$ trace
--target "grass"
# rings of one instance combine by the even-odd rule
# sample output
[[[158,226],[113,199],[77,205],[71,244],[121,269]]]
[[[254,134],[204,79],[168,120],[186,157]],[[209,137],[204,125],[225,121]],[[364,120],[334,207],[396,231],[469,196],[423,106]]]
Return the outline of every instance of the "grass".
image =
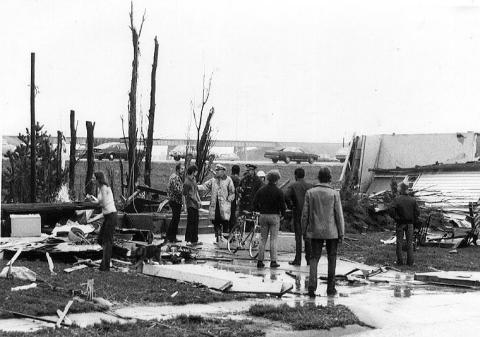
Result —
[[[329,329],[335,327],[344,327],[353,324],[362,324],[354,314],[346,307],[342,305],[328,306],[318,306],[314,304],[299,305],[295,307],[291,307],[285,304],[279,306],[271,305],[266,305],[256,304],[251,307],[249,311],[250,315],[290,324],[294,330],[310,330]]]
[[[451,270],[474,271],[480,271],[480,265],[478,261],[480,257],[480,247],[473,246],[457,249],[458,253],[454,254],[449,253],[450,249],[446,248],[427,246],[420,246],[414,253],[414,258],[415,262],[413,267],[407,266],[396,266],[396,248],[395,244],[386,245],[380,242],[380,239],[389,239],[395,232],[389,231],[387,232],[369,232],[365,235],[359,234],[348,234],[348,238],[358,239],[358,241],[347,241],[339,247],[338,255],[351,260],[371,265],[387,265],[394,266],[404,271],[421,272],[432,271],[432,268],[448,271]],[[406,259],[406,252],[404,252],[404,259]]]
[[[255,329],[248,320],[232,320],[210,319],[203,318],[199,316],[187,316],[183,315],[173,319],[160,322],[154,321],[139,321],[132,323],[122,325],[118,324],[105,323],[84,329],[74,327],[65,329],[44,329],[34,332],[35,336],[44,337],[68,337],[72,336],[83,337],[103,337],[107,336],[112,337],[116,336],[133,337],[156,336],[173,337],[177,336],[184,337],[209,336],[228,337],[232,336],[245,337],[252,337],[263,336],[266,334],[259,329]],[[22,337],[31,336],[31,333],[9,332],[11,333],[3,333],[2,336],[9,337]]]
[[[251,297],[248,295],[212,292],[208,288],[161,278],[147,276],[133,272],[126,273],[114,272],[101,272],[95,268],[87,268],[67,274],[62,270],[72,265],[55,262],[55,269],[58,275],[50,275],[47,262],[38,261],[17,260],[15,265],[26,267],[37,273],[37,277],[46,282],[38,282],[37,288],[13,292],[9,289],[15,286],[29,284],[27,281],[0,279],[0,298],[4,299],[0,304],[0,308],[32,315],[45,315],[56,314],[56,309],[63,309],[74,293],[86,290],[86,283],[88,279],[94,279],[94,296],[104,298],[110,301],[125,305],[144,303],[167,303],[180,305],[190,303],[203,303],[232,300],[240,300]],[[87,301],[82,303],[75,301],[69,312],[82,312],[96,310],[95,306]],[[0,317],[11,317],[8,313],[0,311]],[[178,291],[177,295],[173,297],[170,296]]]

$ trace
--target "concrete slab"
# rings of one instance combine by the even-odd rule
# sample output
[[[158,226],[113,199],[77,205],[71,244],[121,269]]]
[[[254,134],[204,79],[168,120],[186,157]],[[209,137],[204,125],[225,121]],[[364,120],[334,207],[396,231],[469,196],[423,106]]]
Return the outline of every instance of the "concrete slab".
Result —
[[[429,283],[446,285],[462,287],[466,287],[476,289],[480,289],[480,272],[450,271],[442,271],[438,272],[416,273],[415,276],[415,280],[421,281]]]

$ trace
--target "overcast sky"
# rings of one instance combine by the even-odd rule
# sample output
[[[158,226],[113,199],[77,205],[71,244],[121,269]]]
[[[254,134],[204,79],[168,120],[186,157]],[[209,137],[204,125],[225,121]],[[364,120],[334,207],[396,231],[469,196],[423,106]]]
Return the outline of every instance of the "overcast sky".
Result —
[[[191,115],[190,101],[201,102],[202,73],[213,74],[212,90],[209,103],[215,107],[214,127],[217,139],[230,139],[338,142],[352,134],[458,132],[480,129],[480,20],[479,1],[334,0],[330,1],[227,1],[177,1],[134,1],[135,20],[138,25],[145,9],[146,17],[142,34],[138,92],[139,110],[146,114],[149,108],[150,77],[155,35],[159,41],[159,60],[157,74],[155,138],[184,138]],[[95,136],[118,137],[122,136],[120,115],[126,116],[131,73],[132,47],[129,26],[130,1],[37,1],[1,0],[0,5],[0,93],[1,133],[9,135],[23,132],[30,122],[29,102],[30,52],[36,52],[36,84],[39,90],[36,100],[36,117],[52,135],[59,129],[69,135],[69,111],[74,108],[79,124],[79,136],[85,136],[85,120],[96,121]]]

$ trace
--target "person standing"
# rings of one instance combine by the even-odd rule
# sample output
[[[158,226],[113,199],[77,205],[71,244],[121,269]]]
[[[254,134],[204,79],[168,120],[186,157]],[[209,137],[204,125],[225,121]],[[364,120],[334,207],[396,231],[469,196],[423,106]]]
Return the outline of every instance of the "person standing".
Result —
[[[336,294],[335,283],[335,273],[336,265],[337,245],[343,241],[345,226],[340,196],[339,192],[333,189],[330,184],[331,180],[331,173],[329,167],[321,167],[318,174],[319,184],[308,190],[305,195],[305,199],[302,214],[302,228],[307,238],[311,239],[311,250],[310,271],[308,289],[308,295],[315,298],[315,292],[317,288],[317,269],[324,243],[325,241],[328,259],[327,295],[332,296]]]
[[[104,221],[100,229],[98,236],[98,242],[103,248],[103,255],[99,270],[104,271],[109,271],[113,247],[113,238],[115,229],[117,225],[117,212],[114,201],[112,191],[106,180],[104,173],[98,170],[94,175],[97,186],[97,198],[90,196],[86,197],[98,203],[102,208],[102,214]]]
[[[406,237],[407,253],[407,263],[410,267],[414,264],[413,247],[413,238],[414,224],[417,223],[419,214],[419,208],[415,198],[409,195],[408,194],[408,186],[403,182],[399,184],[399,195],[394,200],[392,204],[392,209],[394,213],[394,218],[396,221],[396,247],[397,265],[403,265],[404,263],[402,250],[403,248],[404,236]]]
[[[256,171],[257,166],[250,164],[246,164],[246,171],[245,176],[241,179],[239,189],[241,195],[240,200],[239,207],[240,211],[247,211],[251,212],[253,209],[253,200],[256,193],[262,185],[260,178],[256,174],[255,169]]]
[[[167,190],[167,194],[169,199],[169,204],[172,211],[172,217],[169,225],[167,230],[166,241],[174,243],[182,241],[177,239],[178,225],[179,224],[182,206],[183,193],[183,182],[182,178],[184,174],[185,169],[183,163],[178,163],[175,168],[175,172],[169,177],[169,181]]]
[[[231,213],[231,203],[235,197],[235,188],[232,179],[226,175],[226,168],[220,164],[216,164],[215,169],[215,176],[207,181],[203,184],[198,186],[199,190],[203,191],[207,191],[211,193],[211,199],[209,209],[209,217],[213,224],[217,243],[224,240],[222,232],[227,232]]]
[[[295,238],[296,252],[294,260],[289,262],[290,265],[301,266],[302,246],[302,239],[305,243],[305,255],[307,266],[310,262],[311,252],[311,247],[310,240],[303,235],[301,220],[306,191],[312,187],[312,184],[308,183],[304,180],[305,172],[303,168],[300,167],[294,170],[295,182],[288,187],[285,197],[287,205],[293,212],[293,218]]]
[[[261,170],[257,172],[257,175],[260,180],[262,184],[262,186],[265,184],[266,176],[265,172]]]
[[[235,191],[235,197],[231,204],[231,212],[229,222],[229,226],[228,231],[229,233],[234,226],[235,226],[237,217],[237,209],[238,193],[238,189],[240,182],[240,167],[237,165],[233,165],[231,169],[231,175],[230,177],[234,185]]]
[[[286,208],[284,196],[283,192],[276,186],[280,178],[280,174],[278,170],[272,170],[267,173],[267,184],[260,188],[254,197],[253,205],[255,211],[260,212],[259,220],[261,235],[257,265],[257,268],[264,268],[264,263],[263,262],[266,242],[270,233],[270,267],[275,268],[279,267],[277,260],[277,241],[280,224],[281,216],[284,216]]]
[[[197,165],[190,165],[187,170],[187,175],[183,187],[183,194],[185,197],[185,206],[187,210],[187,225],[185,235],[185,241],[190,245],[199,245],[198,237],[199,210],[201,207],[201,202],[200,197],[198,192],[198,188],[195,176],[198,170]]]

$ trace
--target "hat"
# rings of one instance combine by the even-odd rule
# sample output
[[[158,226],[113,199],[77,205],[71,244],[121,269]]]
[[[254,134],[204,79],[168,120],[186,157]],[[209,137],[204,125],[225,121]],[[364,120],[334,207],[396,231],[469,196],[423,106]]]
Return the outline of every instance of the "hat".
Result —
[[[264,171],[261,170],[257,172],[257,176],[260,177],[265,177],[266,175]]]
[[[247,164],[245,165],[247,169],[251,169],[255,170],[257,167],[256,165],[251,164]]]
[[[216,164],[215,167],[215,171],[222,170],[226,170],[226,167],[220,164]]]

